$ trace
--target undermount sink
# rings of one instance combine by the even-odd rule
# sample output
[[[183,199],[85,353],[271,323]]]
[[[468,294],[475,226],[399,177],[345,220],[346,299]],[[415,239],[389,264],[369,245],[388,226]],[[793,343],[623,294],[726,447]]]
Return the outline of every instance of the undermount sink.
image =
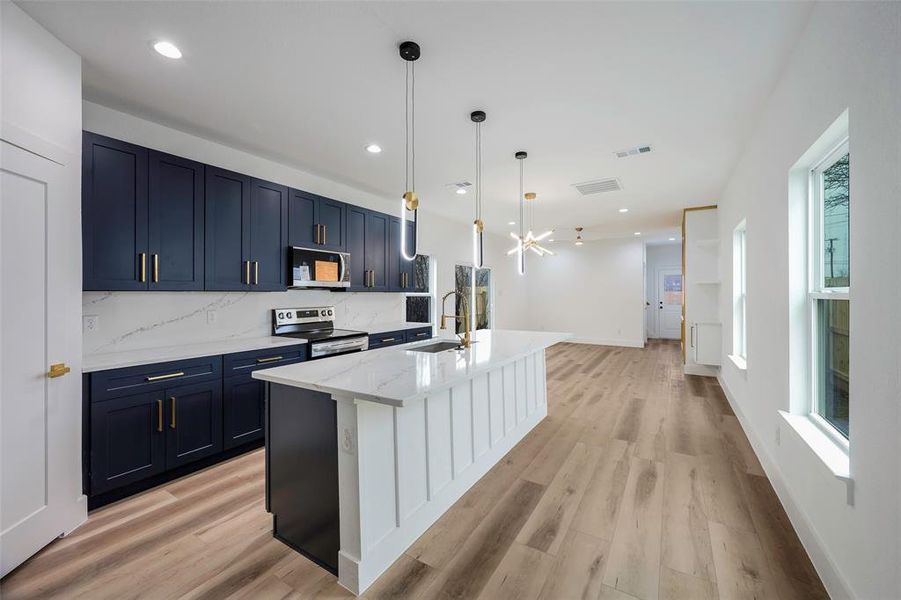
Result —
[[[463,349],[463,346],[458,342],[444,341],[409,348],[410,351],[421,352],[436,353],[454,349]]]

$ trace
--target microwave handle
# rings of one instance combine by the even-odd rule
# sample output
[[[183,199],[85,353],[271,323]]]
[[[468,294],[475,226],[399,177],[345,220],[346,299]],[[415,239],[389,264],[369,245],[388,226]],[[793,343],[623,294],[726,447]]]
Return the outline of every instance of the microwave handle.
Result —
[[[338,255],[340,263],[340,272],[339,281],[345,281],[347,272],[346,273],[347,268],[346,261],[344,253],[339,253]]]

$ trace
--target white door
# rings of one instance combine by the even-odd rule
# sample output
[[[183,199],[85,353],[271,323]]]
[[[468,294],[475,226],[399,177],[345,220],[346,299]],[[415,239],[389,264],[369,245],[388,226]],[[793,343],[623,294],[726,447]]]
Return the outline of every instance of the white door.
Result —
[[[0,292],[0,460],[0,575],[5,575],[52,540],[71,530],[86,519],[86,504],[81,488],[81,468],[80,211],[77,156],[67,167],[0,140]],[[52,363],[66,363],[72,372],[52,378],[48,372]]]
[[[677,268],[664,268],[657,271],[657,294],[655,311],[656,315],[656,337],[664,339],[679,339],[681,335],[681,316],[683,296],[683,284],[681,270]]]

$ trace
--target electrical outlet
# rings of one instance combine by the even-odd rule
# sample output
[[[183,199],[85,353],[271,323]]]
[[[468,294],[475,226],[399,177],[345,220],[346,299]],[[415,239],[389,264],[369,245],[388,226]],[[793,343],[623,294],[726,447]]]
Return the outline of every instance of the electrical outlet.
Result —
[[[341,443],[341,447],[343,451],[349,454],[354,454],[354,440],[352,432],[349,428],[344,428]]]
[[[83,315],[83,331],[88,332],[92,332],[97,330],[99,326],[99,316],[95,315]]]
[[[217,312],[214,310],[208,310],[207,313],[207,323],[209,324],[213,324],[216,322],[217,318]]]

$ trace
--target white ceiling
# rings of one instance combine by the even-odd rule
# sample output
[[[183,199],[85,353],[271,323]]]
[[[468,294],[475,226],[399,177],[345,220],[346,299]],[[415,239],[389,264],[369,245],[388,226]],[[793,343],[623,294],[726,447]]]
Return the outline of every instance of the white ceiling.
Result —
[[[518,168],[513,151],[527,150],[526,189],[538,193],[536,228],[556,227],[558,239],[575,237],[570,227],[586,226],[586,238],[631,235],[637,230],[660,236],[674,235],[681,207],[715,203],[728,174],[810,11],[810,4],[793,2],[651,3],[471,2],[68,2],[19,2],[23,8],[84,58],[85,98],[399,200],[403,187],[403,113],[404,66],[395,45],[408,38],[422,45],[422,57],[417,63],[417,186],[424,208],[460,220],[472,219],[474,194],[456,195],[445,184],[474,178],[474,128],[468,112],[479,107],[489,114],[483,129],[483,193],[487,228],[504,233],[517,214]],[[619,177],[625,190],[582,198],[570,184],[606,177]],[[185,55],[179,62],[156,56],[149,43],[160,38],[174,41]],[[614,151],[641,144],[654,145],[650,154],[617,160]],[[380,156],[363,152],[370,141],[385,148]]]

